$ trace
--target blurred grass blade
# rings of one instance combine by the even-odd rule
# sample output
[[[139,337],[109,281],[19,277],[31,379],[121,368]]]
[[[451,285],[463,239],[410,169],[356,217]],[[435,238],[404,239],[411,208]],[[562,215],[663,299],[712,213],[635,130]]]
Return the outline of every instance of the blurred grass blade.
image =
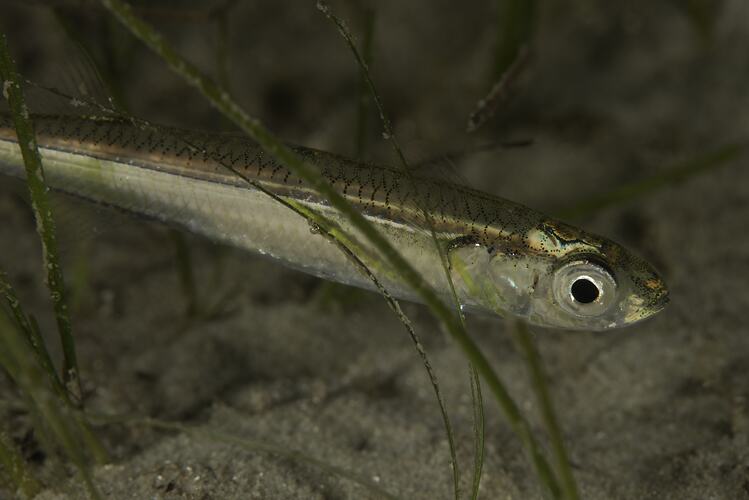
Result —
[[[497,39],[493,66],[491,72],[491,81],[497,81],[504,74],[518,58],[519,53],[524,46],[529,48],[536,21],[536,6],[537,0],[496,0],[498,17],[496,26],[497,32]]]
[[[241,3],[237,0],[224,0],[211,9],[210,17],[213,21],[215,27],[216,39],[215,57],[217,78],[223,88],[231,93],[231,82],[229,68],[229,39],[230,37],[229,28],[231,16],[236,6]]]
[[[368,97],[368,88],[365,76],[361,73],[357,93],[357,111],[355,153],[354,157],[360,160],[366,148],[370,101]],[[374,8],[364,8],[364,33],[362,45],[363,61],[367,67],[371,66],[373,58],[373,42],[376,16]]]
[[[44,371],[37,363],[34,353],[28,343],[10,323],[5,314],[0,313],[0,362],[30,402],[30,410],[41,417],[45,429],[54,441],[65,453],[79,471],[91,497],[97,499],[101,498],[91,476],[84,451],[86,448],[80,440],[77,411],[65,403],[63,399],[57,397],[49,382],[49,378]],[[47,450],[51,453],[55,450]]]
[[[510,96],[513,85],[529,59],[527,47],[523,46],[518,49],[516,57],[501,75],[497,82],[493,85],[488,94],[478,102],[476,108],[469,117],[466,130],[469,134],[475,132],[493,117],[501,104],[507,101]]]
[[[739,158],[745,151],[747,145],[740,143],[723,146],[707,153],[703,154],[692,160],[671,166],[656,174],[601,194],[556,210],[555,214],[560,218],[573,219],[599,212],[604,209],[621,204],[684,181],[696,176],[726,165]]]
[[[479,381],[478,375],[474,367],[470,367],[471,394],[473,410],[474,440],[474,461],[471,498],[473,500],[478,500],[484,459],[485,449],[485,422],[483,398]]]
[[[0,429],[0,467],[0,471],[5,475],[11,484],[8,489],[19,491],[26,498],[32,498],[41,491],[42,487],[38,480],[34,477],[24,461],[19,451],[14,445],[8,436]]]
[[[38,362],[43,368],[61,396],[68,398],[68,394],[61,380],[58,376],[53,363],[40,332],[38,326],[33,318],[26,315],[16,294],[15,291],[7,279],[7,275],[0,269],[0,294],[5,300],[18,328],[26,335],[29,344],[33,350]]]
[[[566,500],[579,500],[579,495],[577,485],[572,472],[567,452],[565,448],[561,430],[555,413],[539,354],[532,340],[531,335],[524,321],[516,321],[514,326],[515,338],[525,357],[533,390],[537,397],[542,419],[549,435],[553,454],[559,476],[562,491]]]
[[[498,18],[496,28],[497,38],[494,55],[488,78],[491,83],[491,87],[486,96],[479,100],[474,110],[470,115],[467,122],[466,132],[470,134],[475,132],[492,118],[500,106],[509,98],[513,84],[524,68],[529,58],[531,39],[533,33],[535,22],[536,0],[496,0]]]
[[[75,401],[80,401],[81,391],[75,346],[69,312],[62,269],[59,262],[54,222],[50,204],[48,199],[41,159],[38,149],[32,122],[30,120],[19,78],[10,55],[4,35],[0,35],[0,78],[3,82],[3,95],[7,99],[16,131],[26,170],[26,180],[37,225],[37,230],[41,238],[44,267],[53,305],[63,352],[63,369],[62,380]]]
[[[39,367],[43,370],[56,395],[60,398],[61,402],[69,406],[74,406],[67,391],[56,373],[55,369],[38,325],[33,315],[26,315],[14,290],[8,281],[6,275],[0,270],[0,294],[5,300],[15,321],[17,330],[23,333]],[[75,416],[79,432],[85,445],[84,449],[89,453],[96,463],[105,463],[109,461],[108,454],[99,441],[92,433],[85,419]]]

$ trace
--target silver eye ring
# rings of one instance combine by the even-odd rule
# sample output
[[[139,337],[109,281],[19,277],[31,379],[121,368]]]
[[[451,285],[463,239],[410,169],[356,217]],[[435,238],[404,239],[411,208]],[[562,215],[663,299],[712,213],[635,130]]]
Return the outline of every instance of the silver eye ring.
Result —
[[[553,283],[553,292],[556,302],[568,312],[578,316],[597,316],[603,314],[614,304],[616,297],[617,283],[611,273],[603,266],[589,259],[582,258],[566,263],[555,272]]]

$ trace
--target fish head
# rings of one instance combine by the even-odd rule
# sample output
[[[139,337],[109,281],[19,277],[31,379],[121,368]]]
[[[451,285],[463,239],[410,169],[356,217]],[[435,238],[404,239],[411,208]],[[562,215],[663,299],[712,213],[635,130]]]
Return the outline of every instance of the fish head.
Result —
[[[528,314],[528,321],[543,326],[567,329],[601,331],[630,325],[650,317],[662,310],[668,302],[668,289],[659,275],[649,263],[618,246],[612,255],[608,253],[573,253],[559,262],[549,266],[549,272],[540,276],[537,285],[531,293]]]
[[[462,264],[455,267],[462,271],[454,275],[459,290],[470,297],[466,302],[473,303],[473,308],[493,312],[502,316],[515,316],[537,326],[574,330],[600,331],[627,326],[653,316],[664,308],[668,302],[668,289],[658,272],[647,262],[615,242],[557,222],[545,221],[527,233],[520,243],[509,245],[473,246],[460,249],[451,256],[454,263],[458,259]]]
[[[530,293],[527,315],[529,322],[544,326],[567,329],[599,331],[627,326],[653,316],[664,308],[669,300],[667,286],[655,268],[645,260],[611,240],[559,223],[547,223],[542,227],[556,244],[548,252],[536,255],[538,278],[536,285]]]

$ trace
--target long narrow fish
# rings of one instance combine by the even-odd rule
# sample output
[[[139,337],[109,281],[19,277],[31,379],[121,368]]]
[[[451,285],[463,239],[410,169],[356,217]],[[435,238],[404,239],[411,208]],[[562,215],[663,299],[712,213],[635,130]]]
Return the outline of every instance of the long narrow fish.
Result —
[[[348,160],[336,155],[298,147],[295,151],[305,158],[383,234],[441,295],[448,296],[449,284],[425,216],[447,252],[460,303],[469,308],[518,316],[536,325],[572,329],[604,330],[633,323],[659,312],[667,302],[667,287],[650,265],[613,242],[553,220],[527,207],[442,180],[410,176],[397,169]],[[37,115],[34,119],[48,186],[83,198],[179,225],[209,238],[276,259],[292,267],[330,280],[371,289],[374,284],[331,241],[316,233],[303,217],[245,182],[226,167],[235,169],[278,197],[310,208],[334,221],[358,241],[366,240],[310,186],[244,138],[156,127],[138,127],[125,120]],[[8,116],[0,116],[0,173],[23,178],[25,174],[15,132]],[[376,275],[395,297],[417,299],[393,271],[377,265],[376,252],[364,244],[363,248]]]

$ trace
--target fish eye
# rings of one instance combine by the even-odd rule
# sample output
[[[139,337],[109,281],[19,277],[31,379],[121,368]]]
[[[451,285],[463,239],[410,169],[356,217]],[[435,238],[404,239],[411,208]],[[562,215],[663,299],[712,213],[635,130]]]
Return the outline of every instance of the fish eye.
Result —
[[[573,282],[570,288],[570,293],[573,299],[574,300],[582,304],[588,304],[593,302],[601,295],[597,285],[589,278],[586,276],[577,279]]]
[[[580,259],[568,263],[559,268],[554,275],[553,288],[553,294],[558,304],[568,312],[578,316],[597,316],[603,314],[612,306],[616,298],[617,283],[612,275],[603,265],[589,259]]]

